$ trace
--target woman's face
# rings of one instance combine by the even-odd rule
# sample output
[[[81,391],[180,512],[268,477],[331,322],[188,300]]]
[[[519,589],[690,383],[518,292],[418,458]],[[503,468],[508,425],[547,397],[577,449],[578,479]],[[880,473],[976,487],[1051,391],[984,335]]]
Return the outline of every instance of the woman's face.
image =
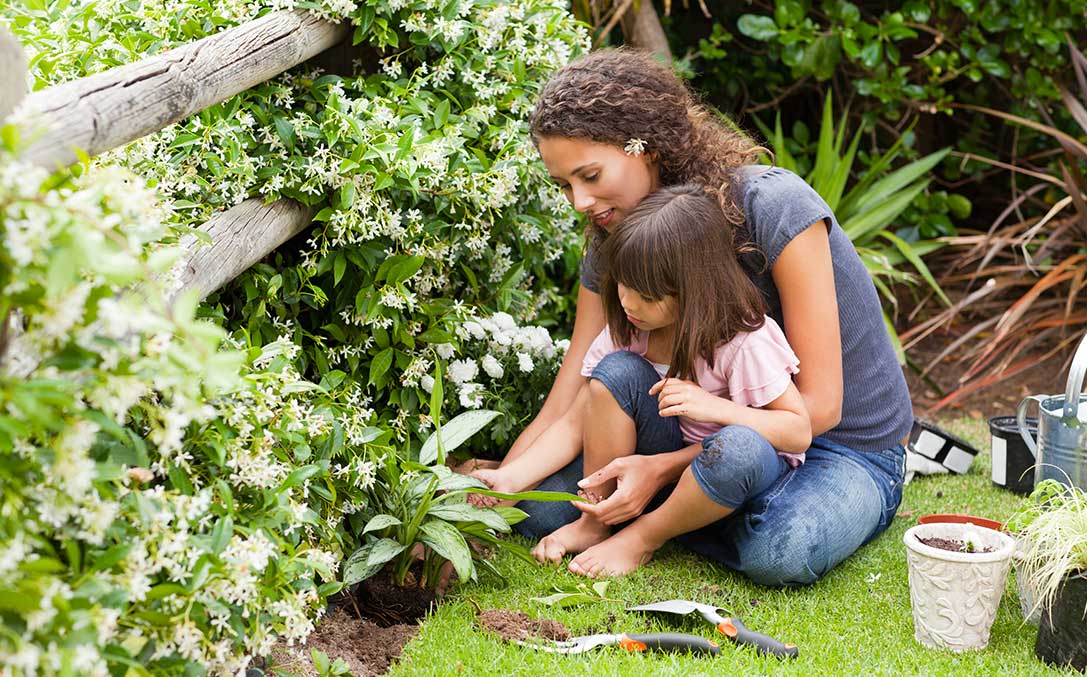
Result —
[[[616,225],[647,195],[659,188],[659,170],[656,163],[646,154],[634,156],[615,146],[586,140],[561,137],[543,137],[538,144],[539,153],[552,178],[562,189],[566,197],[576,210],[587,215],[593,223],[609,231]]]

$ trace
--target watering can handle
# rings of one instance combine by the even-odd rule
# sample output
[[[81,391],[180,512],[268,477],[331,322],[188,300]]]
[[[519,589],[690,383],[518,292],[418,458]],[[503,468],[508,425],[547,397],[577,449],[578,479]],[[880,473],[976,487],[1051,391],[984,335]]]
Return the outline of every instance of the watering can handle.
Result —
[[[1087,373],[1087,334],[1081,340],[1076,351],[1070,369],[1065,394],[1065,402],[1063,414],[1064,419],[1078,418],[1079,401],[1084,383],[1084,378]]]
[[[1041,403],[1048,396],[1038,395],[1032,395],[1024,398],[1020,403],[1017,412],[1017,421],[1019,433],[1024,442],[1037,462],[1038,456],[1036,441],[1031,434],[1026,421],[1028,405],[1032,401],[1037,402],[1041,414]]]

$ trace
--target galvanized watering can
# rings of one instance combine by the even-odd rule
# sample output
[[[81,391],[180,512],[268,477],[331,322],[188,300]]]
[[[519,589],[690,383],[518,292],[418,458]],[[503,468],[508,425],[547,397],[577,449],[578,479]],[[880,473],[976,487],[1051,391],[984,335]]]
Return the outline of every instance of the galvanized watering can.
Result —
[[[1045,479],[1051,479],[1083,489],[1087,489],[1087,395],[1083,394],[1084,378],[1087,373],[1087,335],[1080,342],[1072,362],[1064,396],[1032,395],[1023,399],[1018,408],[1017,417],[1020,435],[1035,458],[1035,484]],[[1037,441],[1031,437],[1026,419],[1028,406],[1033,400],[1039,407]]]

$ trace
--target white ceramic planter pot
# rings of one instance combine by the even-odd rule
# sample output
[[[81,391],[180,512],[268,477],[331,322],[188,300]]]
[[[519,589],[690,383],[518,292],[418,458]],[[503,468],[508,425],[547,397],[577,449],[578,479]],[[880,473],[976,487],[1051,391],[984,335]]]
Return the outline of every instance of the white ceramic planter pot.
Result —
[[[916,639],[925,646],[962,651],[982,649],[987,645],[991,626],[1000,602],[1016,543],[1006,534],[968,524],[933,523],[918,525],[908,530],[904,537],[909,568],[909,581]],[[991,552],[954,552],[924,545],[917,538],[942,538],[966,542],[968,532],[980,551],[989,547]]]

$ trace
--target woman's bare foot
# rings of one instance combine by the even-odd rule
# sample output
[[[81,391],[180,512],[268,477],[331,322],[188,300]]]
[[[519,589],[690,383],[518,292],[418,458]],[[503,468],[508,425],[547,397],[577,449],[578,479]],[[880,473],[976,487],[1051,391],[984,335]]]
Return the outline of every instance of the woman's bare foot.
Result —
[[[606,540],[587,549],[571,561],[567,568],[573,573],[593,578],[603,575],[622,575],[630,572],[649,561],[661,544],[650,543],[634,524],[616,533]]]
[[[558,529],[551,534],[543,538],[532,551],[535,558],[541,563],[559,563],[566,554],[578,553],[607,539],[611,532],[611,528],[586,515],[582,515],[579,519]]]

